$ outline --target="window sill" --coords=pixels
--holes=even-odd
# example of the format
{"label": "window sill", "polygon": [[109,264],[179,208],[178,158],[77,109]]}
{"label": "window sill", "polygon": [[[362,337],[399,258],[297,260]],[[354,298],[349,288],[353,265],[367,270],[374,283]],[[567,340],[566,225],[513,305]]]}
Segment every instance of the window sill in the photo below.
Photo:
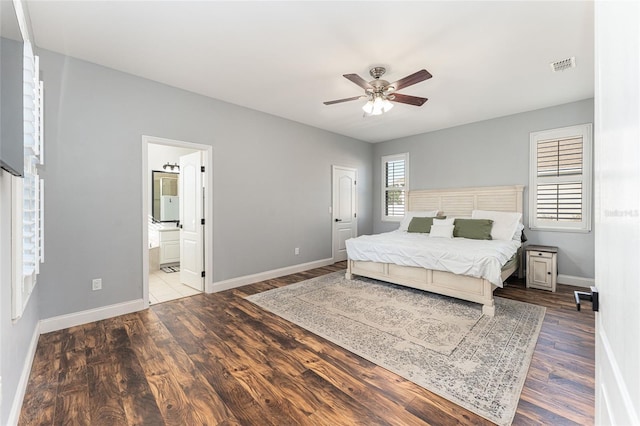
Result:
{"label": "window sill", "polygon": [[529,226],[528,229],[532,231],[548,232],[552,232],[575,233],[581,233],[585,234],[591,232],[591,229],[570,228],[550,227],[537,227]]}

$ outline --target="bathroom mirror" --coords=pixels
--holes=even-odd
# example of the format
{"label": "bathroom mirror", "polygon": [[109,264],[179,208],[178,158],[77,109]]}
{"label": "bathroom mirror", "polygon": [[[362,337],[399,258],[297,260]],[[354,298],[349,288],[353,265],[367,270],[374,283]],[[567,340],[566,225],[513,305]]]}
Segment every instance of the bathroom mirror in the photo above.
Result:
{"label": "bathroom mirror", "polygon": [[179,221],[178,173],[153,170],[152,173],[152,215],[153,219],[159,222],[175,222]]}

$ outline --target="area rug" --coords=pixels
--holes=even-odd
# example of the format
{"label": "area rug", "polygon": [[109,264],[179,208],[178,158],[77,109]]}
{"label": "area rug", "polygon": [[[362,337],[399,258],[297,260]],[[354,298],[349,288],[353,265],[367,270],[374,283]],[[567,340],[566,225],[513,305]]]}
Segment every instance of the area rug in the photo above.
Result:
{"label": "area rug", "polygon": [[168,267],[163,267],[160,269],[166,273],[172,273],[181,271],[179,266],[166,266]]}
{"label": "area rug", "polygon": [[510,424],[514,416],[545,313],[545,307],[496,297],[496,313],[494,318],[482,315],[480,304],[464,301],[365,278],[345,279],[343,271],[330,274],[246,297],[249,301],[425,388],[489,420],[501,425]]}

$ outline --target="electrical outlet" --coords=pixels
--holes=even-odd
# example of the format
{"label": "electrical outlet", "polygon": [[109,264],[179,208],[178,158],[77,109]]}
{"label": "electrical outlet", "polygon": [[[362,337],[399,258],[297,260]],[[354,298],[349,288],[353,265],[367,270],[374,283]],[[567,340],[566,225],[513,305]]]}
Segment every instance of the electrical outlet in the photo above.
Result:
{"label": "electrical outlet", "polygon": [[300,253],[300,248],[296,247],[294,250],[294,254],[297,255],[301,254]]}
{"label": "electrical outlet", "polygon": [[101,290],[102,288],[102,280],[101,278],[97,278],[92,280],[92,290],[96,291],[97,290]]}

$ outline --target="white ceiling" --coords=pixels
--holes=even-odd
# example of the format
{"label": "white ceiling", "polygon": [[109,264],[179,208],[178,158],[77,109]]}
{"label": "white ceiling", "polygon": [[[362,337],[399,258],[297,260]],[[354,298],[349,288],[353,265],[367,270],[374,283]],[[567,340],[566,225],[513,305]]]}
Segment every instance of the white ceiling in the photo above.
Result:
{"label": "white ceiling", "polygon": [[[342,2],[299,2],[138,1],[27,1],[33,35],[37,46],[211,97],[370,142],[377,142],[593,97],[594,90],[593,3],[585,1],[516,1]],[[422,108],[401,104],[382,116],[363,118],[360,100],[326,107],[322,102],[359,95],[364,91],[341,75],[354,72],[369,81],[368,68],[380,65],[388,67],[385,79],[392,82],[425,67],[434,77],[398,92],[430,98]],[[553,74],[548,63],[575,56],[577,68]]]}

